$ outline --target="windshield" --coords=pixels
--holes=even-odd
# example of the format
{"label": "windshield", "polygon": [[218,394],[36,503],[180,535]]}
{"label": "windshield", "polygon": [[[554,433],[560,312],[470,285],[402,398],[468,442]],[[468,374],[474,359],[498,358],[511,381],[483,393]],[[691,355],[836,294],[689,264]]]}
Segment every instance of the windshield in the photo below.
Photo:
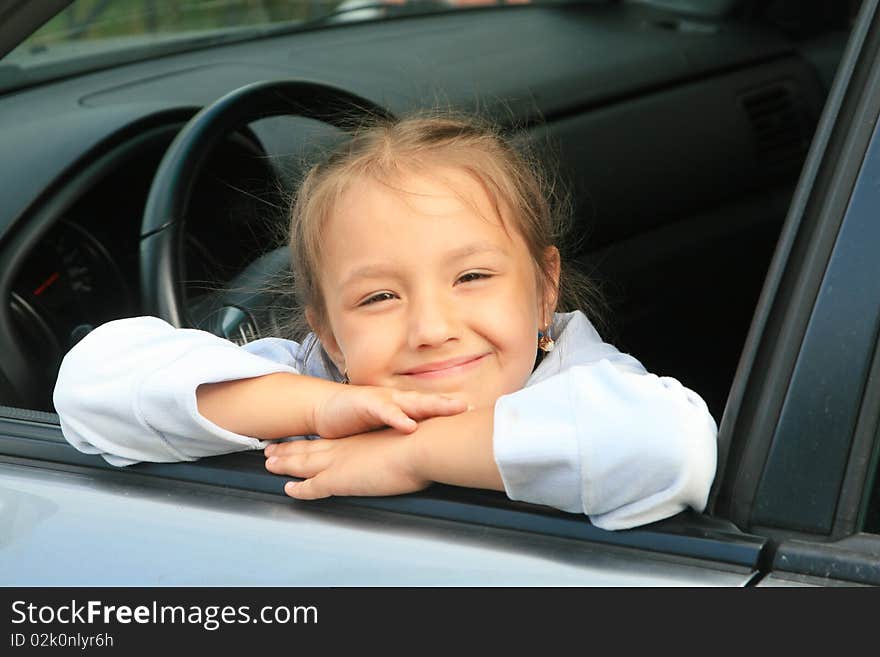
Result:
{"label": "windshield", "polygon": [[72,74],[102,66],[232,41],[332,24],[392,18],[401,16],[499,5],[548,4],[547,0],[108,0],[76,0],[28,37],[3,58],[0,68],[0,90],[62,75]]}

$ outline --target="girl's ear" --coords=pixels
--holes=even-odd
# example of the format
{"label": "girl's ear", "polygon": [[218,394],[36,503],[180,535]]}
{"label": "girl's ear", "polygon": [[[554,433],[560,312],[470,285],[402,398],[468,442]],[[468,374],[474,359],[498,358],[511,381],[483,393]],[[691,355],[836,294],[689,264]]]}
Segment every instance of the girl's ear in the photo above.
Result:
{"label": "girl's ear", "polygon": [[561,260],[559,250],[554,246],[550,246],[544,251],[545,265],[545,271],[550,272],[549,280],[545,280],[543,287],[542,312],[542,326],[547,326],[552,320],[553,314],[557,306],[559,298],[559,288],[561,272]]}
{"label": "girl's ear", "polygon": [[322,346],[333,362],[341,373],[347,372],[344,355],[341,351],[334,335],[325,322],[318,321],[317,316],[312,308],[307,308],[305,312],[307,322],[312,330],[316,335]]}

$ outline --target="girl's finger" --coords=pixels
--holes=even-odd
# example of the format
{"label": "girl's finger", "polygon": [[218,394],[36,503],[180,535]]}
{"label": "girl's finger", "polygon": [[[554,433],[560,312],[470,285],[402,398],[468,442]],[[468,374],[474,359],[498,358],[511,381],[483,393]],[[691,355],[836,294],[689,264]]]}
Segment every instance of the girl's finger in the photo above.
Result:
{"label": "girl's finger", "polygon": [[441,396],[436,394],[426,394],[414,392],[402,392],[395,394],[394,398],[404,413],[411,417],[419,420],[437,416],[446,416],[458,414],[467,410],[468,406],[463,400]]}
{"label": "girl's finger", "polygon": [[325,498],[330,496],[330,492],[324,488],[319,477],[315,477],[299,482],[286,482],[284,489],[285,494],[296,499],[308,500]]}
{"label": "girl's finger", "polygon": [[284,474],[304,478],[313,477],[326,469],[332,461],[332,455],[330,451],[322,450],[282,456],[271,456],[266,462],[266,469],[276,474]]}
{"label": "girl's finger", "polygon": [[416,430],[418,425],[416,421],[410,417],[397,405],[393,403],[388,403],[381,405],[378,411],[378,419],[386,425],[405,433],[410,433]]}
{"label": "girl's finger", "polygon": [[268,446],[264,450],[265,457],[276,456],[287,456],[296,454],[309,453],[327,450],[332,448],[332,442],[323,440],[313,440],[304,439],[292,441],[274,443]]}

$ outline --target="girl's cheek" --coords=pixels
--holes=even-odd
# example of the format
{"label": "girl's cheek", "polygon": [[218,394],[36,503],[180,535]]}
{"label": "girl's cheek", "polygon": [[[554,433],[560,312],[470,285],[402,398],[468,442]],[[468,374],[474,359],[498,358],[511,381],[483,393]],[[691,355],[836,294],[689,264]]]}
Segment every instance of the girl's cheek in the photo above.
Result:
{"label": "girl's cheek", "polygon": [[345,356],[350,377],[363,385],[381,385],[385,376],[389,375],[389,370],[394,360],[395,350],[394,342],[388,332],[364,330],[352,336]]}

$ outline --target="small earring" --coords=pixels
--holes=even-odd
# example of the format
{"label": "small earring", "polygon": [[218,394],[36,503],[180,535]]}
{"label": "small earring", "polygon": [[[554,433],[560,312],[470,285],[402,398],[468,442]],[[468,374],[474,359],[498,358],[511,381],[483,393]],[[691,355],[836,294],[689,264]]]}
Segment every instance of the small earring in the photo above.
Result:
{"label": "small earring", "polygon": [[545,352],[551,352],[555,347],[555,342],[552,338],[549,324],[545,332],[539,331],[538,334],[538,348]]}

